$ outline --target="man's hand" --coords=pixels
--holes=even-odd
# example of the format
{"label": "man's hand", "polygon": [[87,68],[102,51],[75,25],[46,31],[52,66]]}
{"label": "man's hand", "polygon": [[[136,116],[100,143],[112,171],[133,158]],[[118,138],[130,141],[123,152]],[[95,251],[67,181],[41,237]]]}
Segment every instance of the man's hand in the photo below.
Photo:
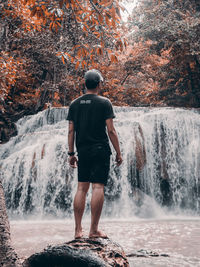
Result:
{"label": "man's hand", "polygon": [[76,157],[77,156],[70,156],[69,159],[70,166],[73,168],[76,168],[77,167],[77,163],[78,161]]}
{"label": "man's hand", "polygon": [[121,165],[123,160],[122,159],[121,154],[116,154],[116,160],[115,160],[117,164],[117,166],[120,166]]}

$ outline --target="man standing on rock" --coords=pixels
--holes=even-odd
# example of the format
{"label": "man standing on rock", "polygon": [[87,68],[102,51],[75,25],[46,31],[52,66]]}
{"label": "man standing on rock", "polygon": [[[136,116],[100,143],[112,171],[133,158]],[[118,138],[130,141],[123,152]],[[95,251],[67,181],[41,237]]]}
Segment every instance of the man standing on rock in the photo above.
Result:
{"label": "man standing on rock", "polygon": [[[75,233],[75,238],[79,238],[83,237],[82,227],[81,222],[85,207],[86,196],[91,182],[92,184],[91,211],[91,223],[89,237],[98,237],[107,238],[106,234],[98,229],[98,225],[104,201],[104,187],[107,183],[108,176],[110,165],[110,160],[111,150],[109,144],[108,135],[116,153],[116,162],[118,166],[122,163],[122,159],[117,134],[113,124],[114,115],[112,105],[109,99],[98,95],[101,87],[101,82],[103,82],[103,78],[100,72],[96,70],[90,70],[85,73],[85,84],[87,89],[86,93],[73,101],[70,106],[67,120],[69,120],[69,124],[68,141],[69,151],[68,153],[70,166],[74,168],[78,165],[78,186],[74,201]],[[78,154],[78,161],[75,155],[74,148],[74,141],[76,138],[76,146]]]}

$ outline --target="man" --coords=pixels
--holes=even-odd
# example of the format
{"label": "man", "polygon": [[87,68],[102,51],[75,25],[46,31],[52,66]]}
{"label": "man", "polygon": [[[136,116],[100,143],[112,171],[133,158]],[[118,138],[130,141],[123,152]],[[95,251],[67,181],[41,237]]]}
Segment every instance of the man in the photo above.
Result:
{"label": "man", "polygon": [[[109,137],[116,152],[116,161],[118,166],[122,163],[122,159],[117,135],[113,123],[114,114],[111,102],[106,98],[98,95],[103,78],[100,72],[96,70],[91,70],[86,72],[85,77],[85,84],[87,89],[86,93],[73,101],[70,106],[67,120],[69,120],[69,126],[68,139],[69,151],[68,153],[70,166],[74,168],[78,165],[78,186],[74,201],[75,233],[75,238],[81,238],[83,235],[81,222],[84,211],[86,196],[91,182],[92,184],[91,211],[91,223],[89,235],[90,238],[97,237],[107,238],[106,234],[98,229],[98,225],[104,201],[104,187],[107,183],[110,164],[110,157],[111,151],[108,138]],[[75,155],[74,146],[75,134],[76,136],[76,146],[78,154],[78,161]],[[106,126],[107,128],[108,136],[106,132]]]}

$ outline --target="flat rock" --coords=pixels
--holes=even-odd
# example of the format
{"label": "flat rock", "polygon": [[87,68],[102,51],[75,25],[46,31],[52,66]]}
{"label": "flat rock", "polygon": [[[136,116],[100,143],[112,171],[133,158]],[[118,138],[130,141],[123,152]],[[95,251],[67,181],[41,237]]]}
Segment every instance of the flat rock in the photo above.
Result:
{"label": "flat rock", "polygon": [[132,252],[133,253],[129,253],[125,256],[130,257],[169,257],[169,255],[164,253],[159,253],[155,251],[148,250],[142,249],[140,249],[140,250]]}

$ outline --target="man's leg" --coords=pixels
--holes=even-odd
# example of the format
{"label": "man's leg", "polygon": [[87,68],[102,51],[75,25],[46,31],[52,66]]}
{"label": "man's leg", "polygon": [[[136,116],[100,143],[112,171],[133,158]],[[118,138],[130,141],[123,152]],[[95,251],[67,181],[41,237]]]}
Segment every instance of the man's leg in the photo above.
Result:
{"label": "man's leg", "polygon": [[81,238],[83,234],[82,233],[82,227],[81,223],[83,214],[84,213],[85,205],[86,195],[88,191],[90,183],[88,182],[78,182],[78,186],[76,194],[74,200],[74,208],[75,226],[75,238]]}
{"label": "man's leg", "polygon": [[90,230],[89,237],[108,237],[103,232],[98,230],[98,225],[100,217],[102,210],[104,199],[104,184],[97,183],[93,183],[92,185],[92,189],[91,208],[91,225]]}

